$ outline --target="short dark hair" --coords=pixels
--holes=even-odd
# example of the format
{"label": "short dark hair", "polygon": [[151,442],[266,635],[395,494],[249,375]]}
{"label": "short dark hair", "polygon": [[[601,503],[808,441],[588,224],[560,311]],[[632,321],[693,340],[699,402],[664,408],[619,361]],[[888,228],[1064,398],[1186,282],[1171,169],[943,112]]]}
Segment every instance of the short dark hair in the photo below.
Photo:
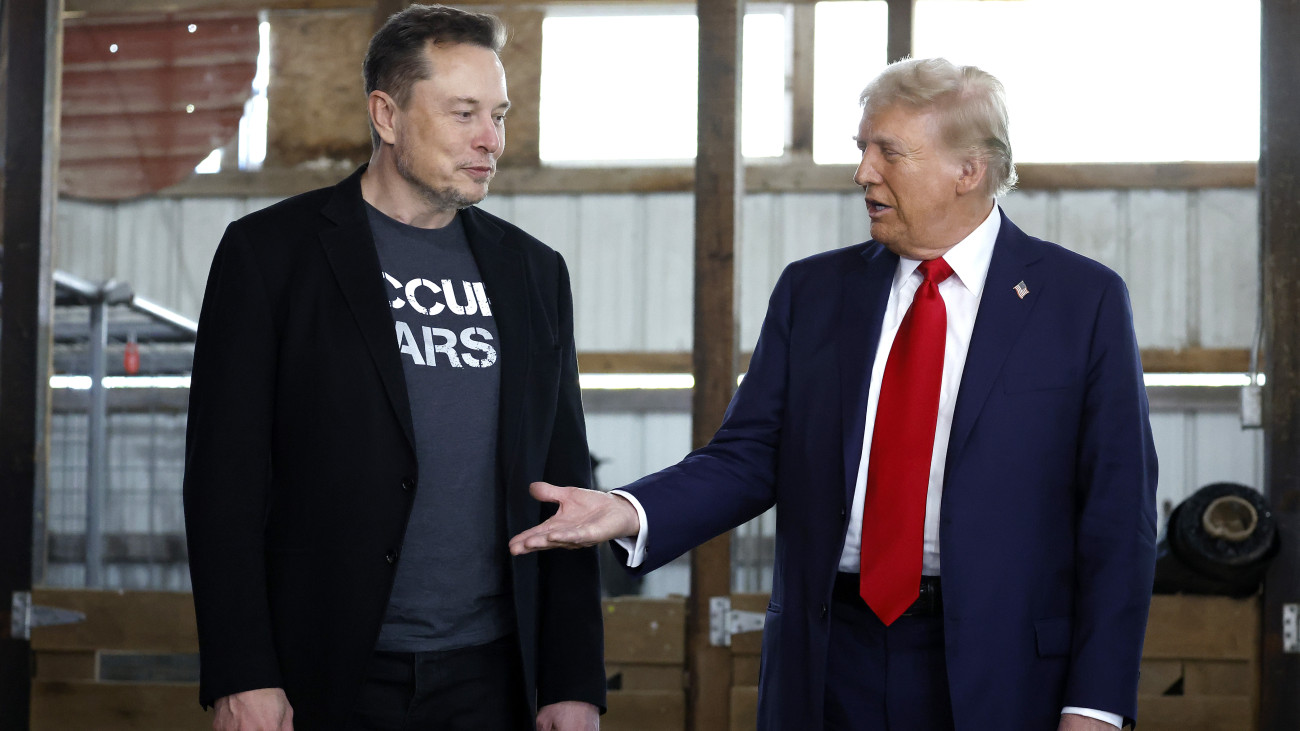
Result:
{"label": "short dark hair", "polygon": [[[488,14],[470,12],[446,6],[414,4],[390,17],[380,30],[371,39],[363,65],[363,77],[366,96],[378,89],[390,95],[401,109],[406,107],[414,82],[429,78],[432,72],[424,52],[428,44],[445,45],[465,43],[500,52],[505,43],[506,29],[498,17]],[[380,139],[372,126],[372,142],[377,147]]]}

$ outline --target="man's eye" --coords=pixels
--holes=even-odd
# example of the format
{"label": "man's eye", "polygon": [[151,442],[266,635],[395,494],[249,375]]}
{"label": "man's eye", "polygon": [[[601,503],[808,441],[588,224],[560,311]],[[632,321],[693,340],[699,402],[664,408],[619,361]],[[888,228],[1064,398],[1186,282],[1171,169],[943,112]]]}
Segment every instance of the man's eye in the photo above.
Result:
{"label": "man's eye", "polygon": [[495,121],[500,124],[506,122],[506,115],[502,114],[494,117]]}

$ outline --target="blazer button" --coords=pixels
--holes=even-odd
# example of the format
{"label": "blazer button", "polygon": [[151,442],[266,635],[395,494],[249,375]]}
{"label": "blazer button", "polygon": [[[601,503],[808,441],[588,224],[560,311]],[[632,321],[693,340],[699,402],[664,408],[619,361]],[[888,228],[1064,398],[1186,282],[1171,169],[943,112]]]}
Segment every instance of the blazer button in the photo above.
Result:
{"label": "blazer button", "polygon": [[847,514],[845,509],[841,508],[839,512],[839,517],[843,520],[845,519]]}
{"label": "blazer button", "polygon": [[389,565],[393,565],[396,563],[398,556],[396,552],[390,549],[386,554],[385,559]]}
{"label": "blazer button", "polygon": [[411,491],[415,488],[416,484],[414,479],[410,477],[407,477],[402,480],[401,486],[403,491]]}
{"label": "blazer button", "polygon": [[824,602],[820,607],[820,614],[821,618],[825,618],[828,614],[828,610],[827,606]]}

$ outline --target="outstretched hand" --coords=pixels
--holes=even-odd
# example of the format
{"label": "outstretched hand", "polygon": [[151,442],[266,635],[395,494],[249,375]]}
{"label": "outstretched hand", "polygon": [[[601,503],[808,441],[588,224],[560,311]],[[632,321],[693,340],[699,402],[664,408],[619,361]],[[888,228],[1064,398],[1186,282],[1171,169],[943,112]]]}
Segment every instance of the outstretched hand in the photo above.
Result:
{"label": "outstretched hand", "polygon": [[548,520],[513,537],[509,544],[511,554],[517,555],[559,547],[572,549],[590,546],[617,538],[636,535],[640,528],[637,511],[629,501],[619,496],[594,490],[556,486],[541,481],[530,484],[530,494],[539,501],[559,504],[558,512]]}

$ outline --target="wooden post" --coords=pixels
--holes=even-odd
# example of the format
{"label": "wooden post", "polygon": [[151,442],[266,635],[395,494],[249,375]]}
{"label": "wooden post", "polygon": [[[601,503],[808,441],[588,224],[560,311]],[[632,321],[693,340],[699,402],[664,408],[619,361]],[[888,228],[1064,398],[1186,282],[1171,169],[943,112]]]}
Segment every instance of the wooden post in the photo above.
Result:
{"label": "wooden post", "polygon": [[384,25],[391,16],[403,10],[410,5],[409,0],[375,0],[375,5],[373,23],[373,30],[376,32]]}
{"label": "wooden post", "polygon": [[888,10],[888,22],[887,58],[890,63],[911,56],[912,47],[914,0],[887,0]]}
{"label": "wooden post", "polygon": [[[699,0],[697,7],[699,26],[698,143],[695,171],[695,245],[693,365],[695,385],[692,397],[692,443],[697,447],[707,443],[716,431],[736,386],[737,365],[734,270],[735,243],[739,230],[741,196],[744,188],[740,128],[741,53],[744,0]],[[688,673],[687,728],[693,731],[713,731],[730,727],[731,656],[728,648],[709,645],[709,599],[714,596],[729,596],[731,587],[730,534],[725,534],[691,552],[691,589],[687,628],[687,661]]]}
{"label": "wooden post", "polygon": [[815,4],[794,5],[792,25],[792,73],[791,77],[792,113],[789,156],[794,159],[812,161],[814,126],[815,44]]}
{"label": "wooden post", "polygon": [[3,221],[0,232],[4,256],[0,268],[0,512],[0,729],[28,729],[31,677],[30,641],[23,636],[11,636],[10,606],[15,592],[29,592],[33,582],[34,514],[38,487],[46,455],[45,424],[47,420],[52,279],[50,265],[56,177],[62,1],[0,3],[3,13],[0,68],[4,74],[4,116]]}
{"label": "wooden post", "polygon": [[502,160],[502,166],[533,168],[540,164],[539,149],[540,79],[542,49],[542,23],[545,17],[543,9],[508,7],[498,14],[509,30],[509,38],[501,54],[502,63],[506,71],[511,108],[508,113],[506,147]]}
{"label": "wooden post", "polygon": [[1283,605],[1300,603],[1300,466],[1300,48],[1295,41],[1300,32],[1300,0],[1263,0],[1261,7],[1261,149],[1258,180],[1260,204],[1267,379],[1264,390],[1266,492],[1279,530],[1281,548],[1264,582],[1260,729],[1300,729],[1300,704],[1294,690],[1300,686],[1300,655],[1283,651],[1282,626]]}

